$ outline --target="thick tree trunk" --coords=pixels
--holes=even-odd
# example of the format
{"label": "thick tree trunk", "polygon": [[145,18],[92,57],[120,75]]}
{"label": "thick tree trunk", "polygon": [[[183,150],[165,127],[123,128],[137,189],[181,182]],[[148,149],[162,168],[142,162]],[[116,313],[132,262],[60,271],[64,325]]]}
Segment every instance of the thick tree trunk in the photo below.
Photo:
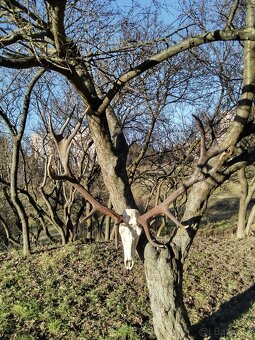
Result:
{"label": "thick tree trunk", "polygon": [[145,247],[145,259],[144,263],[145,271],[150,298],[152,313],[153,311],[153,321],[154,329],[157,339],[165,340],[166,339],[172,340],[185,339],[192,339],[189,319],[184,305],[182,289],[183,273],[183,267],[181,259],[177,258],[173,255],[173,250],[167,250],[167,249],[159,251],[149,244]]}
{"label": "thick tree trunk", "polygon": [[207,181],[195,184],[191,189],[189,194],[184,218],[186,223],[190,226],[187,230],[178,229],[169,246],[169,249],[158,250],[147,243],[144,253],[144,263],[146,276],[150,297],[154,328],[157,339],[168,340],[193,339],[190,322],[186,310],[183,300],[182,284],[183,280],[183,265],[188,253],[194,238],[203,214],[206,208],[208,197],[217,184],[209,178]]}
{"label": "thick tree trunk", "polygon": [[115,136],[110,136],[108,123],[113,124],[114,116],[107,120],[106,115],[98,117],[95,113],[95,115],[88,116],[88,120],[91,134],[97,151],[98,162],[100,166],[104,182],[109,192],[111,201],[117,213],[121,213],[127,208],[135,208],[136,206],[130,187],[126,169],[127,145],[123,133],[116,132]]}

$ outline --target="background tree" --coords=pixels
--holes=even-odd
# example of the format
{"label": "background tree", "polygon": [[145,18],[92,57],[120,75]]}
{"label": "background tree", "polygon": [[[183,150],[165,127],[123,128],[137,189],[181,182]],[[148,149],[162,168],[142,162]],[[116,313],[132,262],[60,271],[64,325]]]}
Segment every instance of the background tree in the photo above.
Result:
{"label": "background tree", "polygon": [[[115,109],[116,104],[123,89],[127,84],[134,87],[143,77],[149,79],[168,60],[173,60],[177,56],[186,56],[193,52],[208,56],[204,50],[200,51],[201,45],[222,41],[244,41],[244,61],[242,85],[242,94],[236,107],[234,119],[222,140],[218,140],[213,134],[207,142],[205,129],[201,119],[196,118],[201,135],[200,154],[197,158],[192,175],[157,208],[152,210],[139,221],[145,227],[153,216],[167,211],[168,205],[181,195],[186,193],[187,197],[183,219],[188,228],[175,228],[165,249],[159,252],[149,244],[141,242],[139,249],[145,264],[145,269],[151,300],[156,335],[159,339],[174,338],[191,338],[189,322],[182,299],[182,285],[183,265],[197,230],[211,193],[235,171],[245,163],[253,162],[253,154],[247,150],[238,155],[234,153],[235,146],[241,138],[251,133],[253,124],[248,123],[254,98],[254,13],[254,0],[247,0],[244,4],[238,1],[231,3],[223,1],[213,3],[205,1],[193,4],[184,2],[183,14],[178,21],[168,25],[161,25],[155,20],[158,8],[154,12],[147,6],[142,17],[140,10],[132,7],[127,15],[123,15],[108,2],[97,0],[85,2],[77,1],[74,6],[71,1],[48,0],[39,5],[35,2],[29,2],[6,0],[1,3],[0,7],[3,12],[3,19],[1,43],[3,49],[0,58],[0,66],[21,69],[44,67],[47,71],[56,72],[67,78],[79,94],[87,113],[86,117],[94,144],[103,179],[113,206],[117,213],[122,213],[125,208],[137,206],[130,185],[126,166],[129,148],[123,127]],[[214,90],[214,76],[195,78],[201,89],[198,96],[198,107],[203,102],[218,98],[217,94],[208,96],[208,90]],[[229,44],[220,44],[221,50]],[[184,94],[189,90],[186,86]]]}
{"label": "background tree", "polygon": [[[30,98],[33,88],[38,80],[44,72],[44,70],[40,70],[32,80],[27,89],[24,99],[23,107],[21,113],[19,118],[18,116],[19,123],[13,126],[7,114],[0,109],[0,115],[5,123],[6,127],[9,131],[12,136],[13,143],[11,168],[10,169],[10,194],[12,202],[17,212],[22,225],[22,229],[23,251],[24,255],[28,255],[30,252],[29,229],[28,221],[28,217],[24,207],[19,197],[18,188],[18,178],[19,164],[21,149],[21,142],[24,134],[29,108]],[[12,115],[12,113],[9,114]]]}

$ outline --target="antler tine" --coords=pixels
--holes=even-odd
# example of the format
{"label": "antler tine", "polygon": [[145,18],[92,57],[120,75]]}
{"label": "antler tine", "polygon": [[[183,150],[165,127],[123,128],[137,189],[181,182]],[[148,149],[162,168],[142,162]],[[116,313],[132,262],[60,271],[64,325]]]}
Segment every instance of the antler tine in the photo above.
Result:
{"label": "antler tine", "polygon": [[139,218],[143,216],[140,216],[138,219],[139,224],[142,226],[148,241],[149,241],[149,243],[155,247],[164,248],[168,247],[166,245],[166,244],[160,242],[155,239],[152,239],[152,238],[148,225],[148,221],[147,219],[143,220],[142,218]]}
{"label": "antler tine", "polygon": [[164,248],[168,246],[167,245],[158,241],[155,239],[153,240],[150,233],[148,225],[148,221],[152,218],[158,215],[165,215],[169,218],[179,227],[187,229],[185,228],[189,227],[187,226],[182,225],[170,211],[167,205],[167,202],[164,201],[163,204],[164,202],[163,206],[162,204],[156,207],[145,214],[141,215],[138,219],[139,224],[143,227],[145,234],[148,240],[153,246],[158,247]]}
{"label": "antler tine", "polygon": [[165,211],[165,215],[175,223],[175,224],[181,228],[185,228],[184,229],[188,228],[188,226],[185,226],[177,220],[177,218],[170,212],[169,208],[166,207]]}
{"label": "antler tine", "polygon": [[87,201],[91,203],[92,207],[92,211],[85,217],[83,221],[87,220],[89,218],[95,214],[97,212],[101,213],[110,217],[114,219],[115,221],[115,226],[120,224],[123,220],[123,216],[117,213],[113,210],[103,205],[96,200],[76,179],[66,174],[62,175],[57,174],[54,170],[52,164],[52,155],[50,155],[50,156],[47,168],[48,169],[48,173],[51,178],[55,180],[65,180],[69,182]]}
{"label": "antler tine", "polygon": [[167,244],[161,243],[156,240],[152,240],[149,229],[148,225],[148,221],[154,217],[158,215],[165,215],[173,221],[179,228],[187,229],[189,226],[182,225],[173,214],[169,211],[169,205],[173,202],[190,187],[194,184],[200,180],[200,171],[195,171],[192,177],[188,181],[183,184],[177,189],[165,200],[157,206],[156,206],[144,214],[138,217],[138,222],[143,228],[145,233],[148,240],[153,246],[158,247],[167,247]]}

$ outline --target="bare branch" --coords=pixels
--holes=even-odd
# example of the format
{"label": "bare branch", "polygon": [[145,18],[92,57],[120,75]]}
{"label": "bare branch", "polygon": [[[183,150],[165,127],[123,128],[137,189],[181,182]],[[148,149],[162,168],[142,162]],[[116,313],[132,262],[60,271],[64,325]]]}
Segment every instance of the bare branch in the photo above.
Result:
{"label": "bare branch", "polygon": [[[35,56],[28,56],[13,58],[15,57],[10,57],[8,58],[0,56],[0,66],[17,69],[25,69],[33,67],[37,67],[41,66],[41,65]],[[45,66],[47,63],[48,62],[45,62]]]}
{"label": "bare branch", "polygon": [[233,27],[232,23],[238,7],[240,0],[235,0],[233,4],[232,8],[227,20],[226,27],[227,28],[232,29],[230,28],[234,28]]}
{"label": "bare branch", "polygon": [[45,72],[45,70],[44,69],[40,69],[30,83],[27,89],[27,91],[24,100],[22,114],[21,120],[18,132],[18,136],[21,138],[22,138],[24,131],[26,123],[27,117],[28,112],[30,103],[31,95],[33,89],[36,83]]}
{"label": "bare branch", "polygon": [[198,163],[198,164],[202,164],[205,159],[206,152],[205,141],[205,130],[202,122],[197,116],[193,114],[192,116],[193,116],[197,123],[199,127],[201,137],[200,138],[200,157]]}
{"label": "bare branch", "polygon": [[15,0],[7,0],[9,1],[4,0],[5,5],[6,3],[7,8],[14,10],[16,8],[17,8],[21,11],[27,15],[38,25],[46,29],[48,25],[47,24],[47,23],[40,18],[36,13],[31,11],[31,9],[28,11],[27,7],[24,6],[17,1]]}
{"label": "bare branch", "polygon": [[[36,41],[37,39],[41,39],[47,36],[48,36],[48,31],[45,30],[40,32],[31,34],[27,34],[25,35],[20,33],[21,30],[18,31],[10,35],[5,36],[0,38],[0,47],[10,46],[11,45],[21,40],[27,36],[27,40],[30,41]],[[21,29],[24,30],[24,28]]]}
{"label": "bare branch", "polygon": [[124,87],[126,83],[145,72],[149,69],[170,58],[180,53],[190,49],[197,46],[216,41],[244,40],[248,40],[255,41],[255,29],[251,27],[248,27],[244,29],[232,30],[219,30],[198,35],[195,37],[190,37],[178,43],[159,53],[152,56],[140,64],[123,74],[118,80],[114,82],[112,88],[108,92],[98,110],[99,114],[100,113],[104,112],[112,100],[119,91]]}
{"label": "bare branch", "polygon": [[15,129],[10,122],[10,121],[6,115],[0,107],[0,117],[3,119],[6,126],[10,132],[12,136],[16,135],[16,131]]}

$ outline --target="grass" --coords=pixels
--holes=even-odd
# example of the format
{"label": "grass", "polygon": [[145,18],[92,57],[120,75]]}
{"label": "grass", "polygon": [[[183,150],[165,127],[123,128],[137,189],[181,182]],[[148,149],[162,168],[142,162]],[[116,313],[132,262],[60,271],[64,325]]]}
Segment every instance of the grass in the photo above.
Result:
{"label": "grass", "polygon": [[[89,245],[77,244],[47,251],[39,251],[29,258],[24,258],[17,252],[2,254],[0,262],[0,340],[19,339],[90,339],[155,339],[152,325],[148,294],[142,266],[138,259],[132,272],[125,272],[121,250],[118,255],[111,243],[98,243]],[[206,339],[255,339],[254,304],[255,299],[254,278],[254,237],[241,241],[237,241],[226,237],[198,236],[195,240],[185,267],[184,287],[185,301],[194,329]]]}
{"label": "grass", "polygon": [[150,339],[154,337],[152,326],[149,322],[150,317],[148,303],[143,302],[148,299],[143,277],[134,273],[123,273],[122,258],[117,255],[112,245],[102,244],[95,244],[91,245],[76,245],[36,254],[30,259],[21,258],[17,253],[8,254],[8,258],[1,263],[0,268],[0,339],[15,339],[19,338],[30,339],[93,339],[122,338],[126,333],[133,334],[133,339]]}

